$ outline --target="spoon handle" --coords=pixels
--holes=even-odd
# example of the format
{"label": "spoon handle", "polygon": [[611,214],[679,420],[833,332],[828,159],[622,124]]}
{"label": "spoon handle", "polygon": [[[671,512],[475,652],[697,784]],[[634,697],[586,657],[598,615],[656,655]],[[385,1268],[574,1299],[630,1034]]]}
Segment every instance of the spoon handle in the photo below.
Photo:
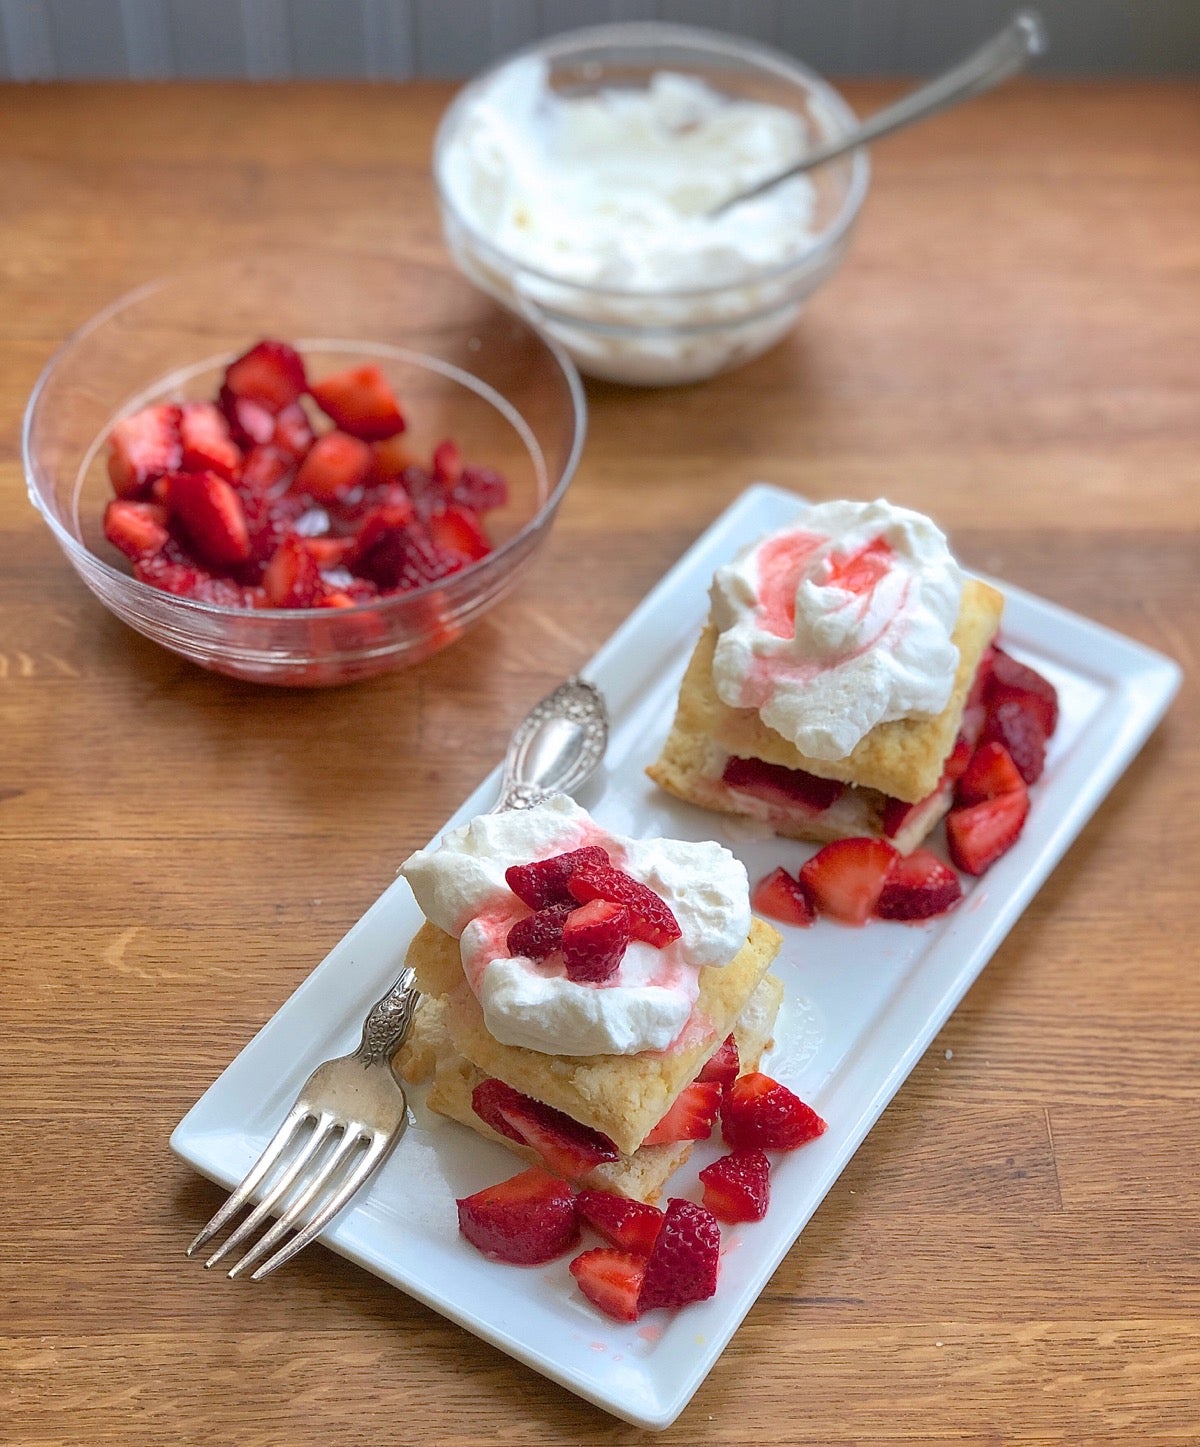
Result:
{"label": "spoon handle", "polygon": [[828,162],[860,146],[994,87],[1023,69],[1029,59],[1045,50],[1045,32],[1039,15],[1030,9],[1017,12],[1007,26],[965,59],[935,79],[874,114],[849,133],[810,150],[797,164],[726,200],[709,214],[716,216],[746,200],[762,194],[783,181]]}

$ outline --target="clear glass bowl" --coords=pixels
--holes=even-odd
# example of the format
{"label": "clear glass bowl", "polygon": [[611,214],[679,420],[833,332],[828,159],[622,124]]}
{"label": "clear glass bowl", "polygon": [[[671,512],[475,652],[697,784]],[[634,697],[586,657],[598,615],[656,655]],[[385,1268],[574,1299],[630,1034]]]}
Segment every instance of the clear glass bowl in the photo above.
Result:
{"label": "clear glass bowl", "polygon": [[[452,642],[511,590],[546,537],[578,461],[585,433],[586,405],[577,372],[562,351],[523,320],[468,285],[454,270],[377,255],[279,250],[265,256],[238,258],[151,283],[115,302],[74,334],[45,367],[24,415],[23,452],[29,495],[83,581],[112,612],[143,635],[208,669],[255,682],[295,686],[340,684],[418,661]],[[299,347],[314,377],[370,359],[382,365],[409,418],[405,440],[421,458],[446,436],[458,441],[468,462],[500,469],[509,483],[510,501],[485,519],[494,550],[477,564],[411,592],[344,609],[254,610],[211,605],[166,593],[136,580],[102,533],[103,508],[113,493],[106,472],[106,438],[115,420],[154,401],[214,398],[227,362],[263,337],[280,337]]]}
{"label": "clear glass bowl", "polygon": [[759,101],[790,110],[804,118],[814,143],[839,137],[857,123],[853,112],[838,92],[807,67],[768,47],[702,29],[655,23],[631,23],[577,30],[527,48],[476,78],[456,98],[441,121],[434,148],[434,168],[446,241],[459,266],[476,284],[531,319],[565,348],[583,372],[602,379],[637,385],[667,385],[700,380],[745,363],[775,345],[792,326],[805,299],[835,271],[844,256],[868,186],[869,166],[864,150],[857,151],[810,173],[815,192],[810,244],[784,265],[749,273],[733,284],[647,291],[578,284],[530,266],[473,225],[456,202],[447,157],[469,110],[515,66],[534,58],[546,64],[551,90],[576,97],[616,87],[642,89],[662,70],[697,77],[726,96]]}

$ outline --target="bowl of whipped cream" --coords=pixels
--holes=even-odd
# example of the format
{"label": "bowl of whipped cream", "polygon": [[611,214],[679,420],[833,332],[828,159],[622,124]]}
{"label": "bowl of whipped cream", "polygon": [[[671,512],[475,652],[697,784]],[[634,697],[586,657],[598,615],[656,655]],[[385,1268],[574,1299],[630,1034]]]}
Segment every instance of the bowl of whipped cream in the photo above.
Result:
{"label": "bowl of whipped cream", "polygon": [[713,211],[732,196],[793,164],[817,143],[838,138],[856,124],[853,111],[835,89],[793,58],[756,43],[696,28],[658,23],[630,23],[566,32],[518,53],[469,82],[447,109],[434,144],[434,171],[447,243],[459,267],[474,283],[520,312],[561,344],[585,374],[644,387],[695,382],[743,364],[769,349],[790,330],[806,298],[835,271],[845,253],[870,180],[866,154],[861,149],[714,216]]}

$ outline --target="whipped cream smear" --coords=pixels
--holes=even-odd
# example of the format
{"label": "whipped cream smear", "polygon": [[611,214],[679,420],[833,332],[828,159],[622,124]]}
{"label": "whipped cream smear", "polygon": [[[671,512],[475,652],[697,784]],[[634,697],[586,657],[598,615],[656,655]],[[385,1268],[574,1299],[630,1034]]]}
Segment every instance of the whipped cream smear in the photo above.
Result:
{"label": "whipped cream smear", "polygon": [[[718,843],[631,839],[607,833],[567,796],[557,796],[535,808],[481,816],[446,834],[440,845],[415,852],[401,867],[427,920],[459,940],[466,980],[480,1002],[488,1030],[500,1042],[560,1055],[625,1054],[667,1049],[686,1027],[698,994],[700,968],[726,966],[744,945],[752,921],[745,867]],[[601,985],[568,980],[559,955],[539,962],[507,954],[506,937],[511,925],[531,912],[505,884],[505,869],[592,844],[603,845],[615,865],[659,894],[673,910],[682,937],[662,949],[631,940],[617,973]]]}
{"label": "whipped cream smear", "polygon": [[713,665],[714,687],[726,705],[756,709],[764,722],[811,759],[843,760],[880,721],[934,717],[948,704],[960,655],[952,637],[960,607],[964,578],[941,531],[924,515],[878,500],[872,503],[830,502],[805,507],[789,527],[758,542],[716,572],[712,592],[712,617],[719,634]]}

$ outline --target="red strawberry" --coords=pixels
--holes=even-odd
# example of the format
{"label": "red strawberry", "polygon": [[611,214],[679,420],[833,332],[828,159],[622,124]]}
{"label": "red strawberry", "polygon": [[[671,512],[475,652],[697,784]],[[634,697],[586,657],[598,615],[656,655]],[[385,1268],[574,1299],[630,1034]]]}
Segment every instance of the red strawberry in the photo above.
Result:
{"label": "red strawberry", "polygon": [[641,1310],[639,1303],[647,1264],[643,1257],[609,1248],[594,1248],[582,1253],[571,1261],[568,1268],[584,1296],[604,1314],[618,1321],[629,1322],[636,1320]]}
{"label": "red strawberry", "polygon": [[780,866],[756,884],[751,894],[751,906],[759,914],[790,924],[805,927],[815,922],[816,914],[808,888]]}
{"label": "red strawberry", "polygon": [[696,1077],[697,1081],[715,1082],[723,1088],[731,1084],[737,1076],[740,1066],[739,1049],[734,1035],[730,1034],[704,1065]]}
{"label": "red strawberry", "polygon": [[715,1082],[695,1080],[686,1086],[665,1114],[644,1139],[642,1145],[669,1144],[687,1140],[706,1140],[710,1134],[719,1109],[722,1096],[721,1086]]}
{"label": "red strawberry", "polygon": [[284,537],[267,564],[263,577],[263,585],[269,605],[278,608],[309,608],[318,603],[324,590],[317,561],[302,539],[292,534]]}
{"label": "red strawberry", "polygon": [[813,812],[821,812],[830,807],[842,794],[847,786],[840,781],[824,779],[805,771],[768,763],[760,759],[731,756],[726,762],[721,779],[730,789],[773,803],[790,806],[798,804]]}
{"label": "red strawberry", "polygon": [[581,1221],[589,1225],[611,1245],[625,1251],[644,1256],[650,1252],[663,1220],[663,1212],[654,1206],[602,1191],[584,1190],[575,1198]]}
{"label": "red strawberry", "polygon": [[873,912],[887,874],[897,855],[895,849],[884,840],[868,838],[838,839],[826,845],[801,868],[799,877],[822,914],[827,914],[847,924],[863,925]]}
{"label": "red strawberry", "polygon": [[630,917],[625,907],[597,898],[570,912],[562,925],[561,947],[567,978],[578,983],[603,983],[617,972],[630,940]]}
{"label": "red strawberry", "polygon": [[444,509],[448,501],[446,492],[442,484],[423,468],[417,465],[411,465],[403,470],[400,479],[420,517],[426,521]]}
{"label": "red strawberry", "polygon": [[1001,743],[987,742],[976,749],[966,770],[958,781],[955,798],[959,804],[970,805],[1024,787],[1024,781],[1007,750]]}
{"label": "red strawberry", "polygon": [[171,544],[159,554],[144,555],[135,562],[133,571],[136,578],[163,591],[199,601],[222,606],[244,608],[253,606],[252,592],[227,578],[214,578],[211,574],[180,557],[170,555]]}
{"label": "red strawberry", "polygon": [[301,356],[287,343],[269,339],[260,342],[228,366],[225,376],[225,385],[234,396],[260,404],[277,415],[300,397],[308,389],[304,366]]}
{"label": "red strawberry", "polygon": [[231,482],[237,481],[242,465],[242,453],[231,437],[228,423],[220,408],[211,403],[187,403],[180,410],[179,430],[182,449],[182,469],[196,472],[208,470]]}
{"label": "red strawberry", "polygon": [[753,1148],[731,1152],[699,1171],[699,1179],[703,1185],[703,1203],[719,1220],[730,1223],[758,1221],[765,1216],[769,1202],[770,1161],[761,1149]]}
{"label": "red strawberry", "polygon": [[976,804],[952,809],[946,819],[947,840],[951,859],[958,868],[971,875],[981,875],[1014,844],[1022,831],[1029,808],[1028,792],[1023,787]]}
{"label": "red strawberry", "polygon": [[573,1192],[566,1183],[539,1169],[533,1167],[505,1181],[457,1201],[459,1228],[464,1237],[490,1259],[521,1265],[538,1265],[562,1255],[580,1239]]}
{"label": "red strawberry", "polygon": [[310,385],[311,395],[340,430],[367,441],[379,441],[393,437],[405,430],[406,423],[387,378],[377,364],[367,364],[342,371]]}
{"label": "red strawberry", "polygon": [[275,420],[271,442],[275,449],[296,463],[304,458],[314,442],[315,436],[308,415],[301,404],[297,402],[283,409]]}
{"label": "red strawberry", "polygon": [[[538,1152],[549,1168],[567,1179],[578,1179],[598,1164],[618,1159],[619,1154],[614,1144],[600,1132],[584,1126],[562,1112],[518,1092],[497,1090],[494,1082],[481,1098],[487,1114],[476,1104],[482,1085],[473,1093],[472,1104],[477,1114],[495,1129],[515,1140],[519,1139]],[[506,1128],[501,1130],[495,1120],[503,1120]]]}
{"label": "red strawberry", "polygon": [[998,742],[1005,747],[1026,784],[1034,783],[1042,774],[1045,762],[1046,734],[1042,722],[1044,702],[1029,693],[1005,699],[989,706],[988,716],[980,737],[981,743]]}
{"label": "red strawberry", "polygon": [[245,455],[239,481],[243,494],[248,491],[262,493],[271,490],[291,474],[294,464],[292,459],[271,445],[255,445],[251,446]]}
{"label": "red strawberry", "polygon": [[623,906],[629,911],[631,936],[660,948],[681,937],[681,930],[670,907],[650,888],[610,865],[586,863],[571,873],[567,886],[572,896],[582,903],[595,899],[604,899]]}
{"label": "red strawberry", "polygon": [[247,522],[241,500],[228,482],[211,472],[185,473],[173,473],[166,479],[166,502],[171,518],[180,524],[203,562],[218,568],[234,566],[250,559],[251,551]]}
{"label": "red strawberry", "polygon": [[434,546],[423,526],[411,512],[411,504],[405,501],[403,509],[390,503],[369,516],[360,530],[357,546],[346,562],[352,571],[376,584],[381,591],[408,591],[434,581],[454,571],[456,565],[445,558]]}
{"label": "red strawberry", "polygon": [[298,470],[293,487],[321,501],[336,501],[362,483],[370,473],[373,461],[370,449],[366,443],[343,432],[334,431],[325,434],[312,444]]}
{"label": "red strawberry", "polygon": [[375,461],[375,475],[380,479],[386,481],[399,477],[414,461],[408,444],[397,436],[376,442],[373,446]]}
{"label": "red strawberry", "polygon": [[475,512],[480,513],[503,506],[508,501],[509,489],[504,477],[492,468],[467,465],[463,467],[460,477],[449,489],[448,495],[450,501]]}
{"label": "red strawberry", "polygon": [[223,386],[218,395],[218,403],[225,416],[233,438],[243,448],[272,443],[276,427],[275,413],[262,403],[236,394],[227,386]]}
{"label": "red strawberry", "polygon": [[720,1230],[715,1217],[704,1207],[680,1198],[671,1198],[668,1203],[663,1222],[647,1261],[638,1303],[639,1312],[661,1307],[676,1309],[689,1303],[709,1298],[715,1293],[719,1268]]}
{"label": "red strawberry", "polygon": [[491,550],[491,545],[475,514],[459,506],[450,505],[440,512],[430,516],[428,520],[429,532],[436,546],[452,556],[471,562],[486,556]]}
{"label": "red strawberry", "polygon": [[277,497],[245,489],[244,484],[240,496],[249,534],[251,558],[255,564],[264,565],[273,555],[284,537],[294,532],[300,519],[306,511],[305,499],[293,494],[285,494]]}
{"label": "red strawberry", "polygon": [[722,1134],[726,1143],[734,1149],[751,1148],[785,1151],[794,1149],[825,1132],[826,1124],[815,1112],[789,1089],[762,1072],[751,1072],[739,1077],[726,1092],[721,1105]]}
{"label": "red strawberry", "polygon": [[1052,737],[1057,725],[1059,710],[1057,693],[1053,685],[1035,670],[1019,662],[999,648],[995,648],[984,694],[989,710],[1008,700],[1022,701],[1038,713],[1046,738]]}
{"label": "red strawberry", "polygon": [[962,897],[961,885],[955,873],[927,849],[917,849],[908,855],[897,858],[888,874],[875,909],[877,918],[896,920],[919,920],[942,914],[954,906]]}
{"label": "red strawberry", "polygon": [[143,556],[158,553],[168,540],[167,510],[156,504],[116,498],[107,503],[103,519],[103,532],[109,542],[134,561]]}
{"label": "red strawberry", "polygon": [[563,925],[572,909],[566,905],[554,905],[537,911],[515,923],[509,930],[506,942],[510,955],[524,957],[535,961],[543,959],[562,947]]}
{"label": "red strawberry", "polygon": [[952,782],[956,781],[966,771],[973,753],[973,744],[960,732],[956,738],[954,746],[946,762],[943,773],[943,779]]}
{"label": "red strawberry", "polygon": [[461,451],[456,443],[447,438],[435,447],[432,458],[432,471],[435,478],[445,486],[451,487],[460,480],[463,470],[463,461]]}
{"label": "red strawberry", "polygon": [[506,883],[522,902],[535,910],[564,903],[574,909],[578,902],[567,889],[567,881],[577,868],[590,863],[605,865],[609,864],[609,856],[601,846],[594,845],[552,856],[524,865],[509,866],[505,875]]}
{"label": "red strawberry", "polygon": [[330,569],[341,566],[355,547],[355,539],[348,537],[318,536],[304,536],[304,546],[312,555],[321,569]]}
{"label": "red strawberry", "polygon": [[496,1078],[486,1078],[475,1087],[472,1093],[472,1109],[483,1121],[499,1134],[524,1145],[525,1137],[515,1126],[511,1125],[502,1111],[504,1107],[518,1107],[530,1098]]}
{"label": "red strawberry", "polygon": [[138,499],[145,497],[151,482],[168,473],[178,471],[182,463],[182,446],[179,433],[180,410],[178,406],[164,404],[145,408],[115,424],[109,436],[107,470],[116,495],[121,498]]}

